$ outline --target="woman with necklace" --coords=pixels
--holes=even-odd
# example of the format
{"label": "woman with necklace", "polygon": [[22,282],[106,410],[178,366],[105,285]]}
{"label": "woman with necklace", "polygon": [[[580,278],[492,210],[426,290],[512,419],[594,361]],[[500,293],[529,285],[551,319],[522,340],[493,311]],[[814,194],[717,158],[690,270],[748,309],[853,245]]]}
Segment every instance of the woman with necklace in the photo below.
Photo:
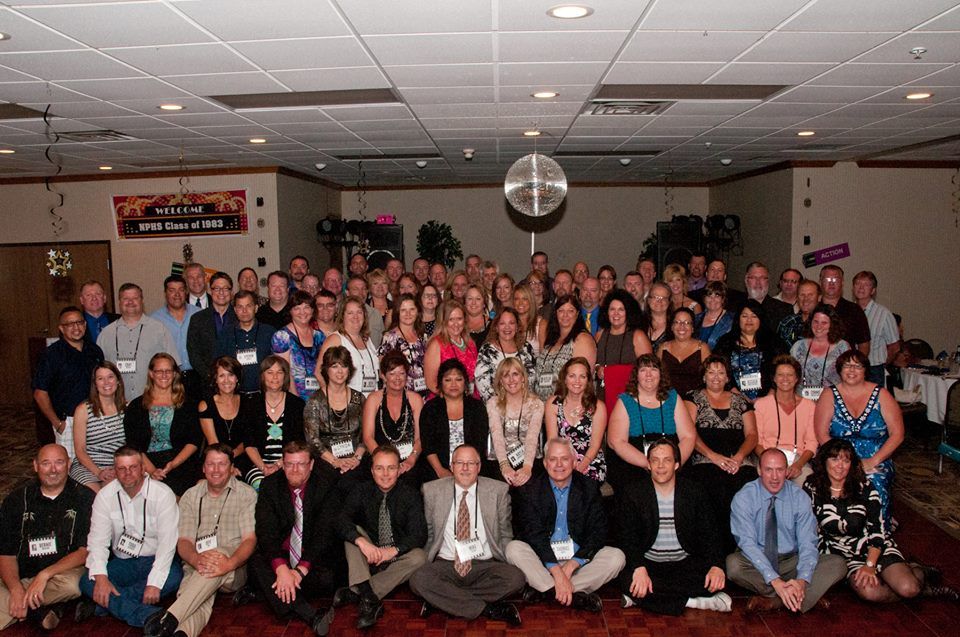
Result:
{"label": "woman with necklace", "polygon": [[702,364],[710,355],[710,350],[706,343],[693,337],[693,329],[695,314],[687,308],[683,307],[673,311],[671,316],[668,339],[661,345],[657,352],[671,381],[672,387],[685,399],[688,393],[702,386],[703,379]]}
{"label": "woman with necklace", "polygon": [[494,376],[501,361],[510,357],[517,357],[522,363],[531,379],[534,377],[536,358],[530,345],[519,333],[519,315],[515,309],[506,306],[492,322],[487,339],[479,348],[476,370],[476,383],[480,398],[484,403],[495,395]]}
{"label": "woman with necklace", "polygon": [[524,283],[520,283],[515,286],[513,293],[513,302],[512,307],[517,311],[520,321],[518,327],[520,333],[526,341],[530,343],[535,353],[539,353],[541,346],[540,341],[546,329],[546,322],[537,316],[537,307],[533,293],[528,285]]}
{"label": "woman with necklace", "polygon": [[252,396],[252,406],[244,423],[244,445],[247,456],[252,465],[242,478],[257,490],[263,478],[271,475],[282,468],[282,449],[285,444],[293,440],[304,440],[303,419],[304,401],[298,396],[288,391],[290,384],[290,369],[286,360],[276,355],[270,355],[260,363],[260,382],[261,392]]}
{"label": "woman with necklace", "polygon": [[208,400],[200,401],[198,408],[201,427],[206,443],[210,445],[221,442],[233,449],[234,469],[241,476],[249,470],[249,460],[244,452],[242,423],[246,417],[240,413],[252,408],[252,401],[238,393],[242,367],[234,357],[223,356],[213,361],[210,383],[212,394]]}
{"label": "woman with necklace", "polygon": [[[364,303],[359,297],[349,296],[344,299],[337,317],[338,331],[328,338],[320,352],[321,359],[327,349],[337,346],[345,347],[350,353],[355,370],[348,382],[350,388],[367,396],[378,388],[377,374],[379,359],[377,351],[371,340]],[[323,379],[318,377],[318,384],[322,385]]]}
{"label": "woman with necklace", "polygon": [[369,290],[369,300],[368,304],[380,313],[384,323],[385,329],[389,329],[393,320],[391,304],[391,300],[389,296],[389,282],[385,272],[381,269],[377,268],[367,273],[366,278]]}
{"label": "woman with necklace", "polygon": [[701,305],[687,295],[688,289],[688,282],[686,270],[683,266],[675,263],[665,266],[662,276],[662,279],[667,285],[670,291],[670,310],[676,310],[683,307],[692,311],[694,315],[702,311]]}
{"label": "woman with necklace", "polygon": [[840,555],[847,560],[848,571],[847,580],[851,588],[862,600],[879,603],[889,603],[915,597],[937,597],[956,602],[958,598],[957,590],[940,585],[941,573],[938,569],[913,562],[906,562],[883,519],[879,494],[864,473],[860,458],[850,441],[834,438],[822,446],[813,462],[814,471],[803,487],[810,496],[819,525],[820,553]]}
{"label": "woman with necklace", "polygon": [[[465,394],[467,372],[462,363],[454,357],[440,364],[438,384],[440,389],[438,395],[424,404],[419,421],[422,434],[423,454],[429,466],[429,470],[425,470],[425,481],[451,476],[450,460],[455,449],[462,444],[474,445],[482,459],[486,459],[489,433],[487,413],[483,402]],[[491,471],[491,463],[483,462],[483,474],[492,478],[500,473]]]}
{"label": "woman with necklace", "polygon": [[840,383],[840,376],[836,369],[836,362],[839,356],[850,349],[850,345],[841,338],[843,325],[834,308],[826,304],[818,304],[811,313],[810,319],[803,327],[803,338],[793,344],[789,354],[801,364],[801,391],[803,396],[813,401],[818,399],[823,389]]}
{"label": "woman with necklace", "polygon": [[757,477],[753,453],[758,440],[755,418],[752,405],[743,395],[728,390],[729,376],[726,359],[716,355],[708,355],[701,368],[701,377],[704,389],[694,391],[684,403],[697,432],[694,451],[684,472],[705,491],[714,508],[715,517],[725,539],[725,552],[732,552],[737,547],[729,527],[731,501],[734,496],[744,485]]}
{"label": "woman with necklace", "polygon": [[419,296],[421,311],[421,318],[424,328],[424,332],[426,339],[431,338],[435,332],[437,315],[436,311],[440,301],[440,295],[438,290],[433,284],[428,282],[422,286]]}
{"label": "woman with necklace", "polygon": [[436,333],[427,345],[424,361],[424,372],[428,388],[433,396],[439,393],[438,374],[440,363],[450,358],[456,358],[462,362],[467,372],[467,394],[479,398],[475,385],[475,373],[478,352],[474,341],[465,335],[465,309],[459,301],[451,299],[444,302],[441,309],[440,324]]}
{"label": "woman with necklace", "polygon": [[634,362],[641,355],[652,352],[652,347],[644,329],[644,318],[638,302],[625,290],[614,288],[607,296],[602,303],[598,321],[600,328],[596,336],[597,346],[597,362],[596,373],[601,394],[608,413],[612,411],[619,395],[624,389]]}
{"label": "woman with necklace", "polygon": [[650,443],[661,437],[668,437],[677,442],[681,451],[681,465],[686,462],[695,447],[696,432],[688,412],[674,390],[670,388],[669,379],[663,371],[660,360],[654,354],[644,354],[637,359],[625,391],[620,397],[609,419],[607,438],[609,448],[607,458],[608,469],[607,480],[616,490],[632,480],[649,479],[649,463],[645,454]]}
{"label": "woman with necklace", "polygon": [[340,345],[326,350],[321,361],[320,373],[324,381],[324,389],[319,390],[307,401],[303,415],[305,440],[310,445],[313,455],[319,457],[330,471],[338,476],[349,474],[359,479],[362,472],[356,471],[366,453],[366,448],[362,441],[361,417],[364,400],[363,394],[350,388],[347,383],[354,371],[353,361],[349,351]]}
{"label": "woman with necklace", "polygon": [[401,459],[399,472],[412,486],[420,487],[422,477],[417,465],[422,453],[419,425],[420,413],[424,403],[419,394],[406,389],[408,363],[400,352],[394,350],[387,353],[380,362],[380,372],[385,388],[370,394],[364,403],[362,421],[362,438],[365,448],[372,449],[388,444],[396,447]]}
{"label": "woman with necklace", "polygon": [[800,364],[791,356],[783,354],[773,359],[774,373],[772,390],[754,403],[758,434],[758,443],[755,451],[758,456],[766,449],[777,446],[787,457],[787,477],[800,487],[811,472],[810,462],[817,450],[817,441],[814,429],[815,402],[800,396],[797,392],[801,371]]}
{"label": "woman with necklace", "polygon": [[141,452],[144,470],[154,479],[164,481],[178,497],[196,482],[200,474],[197,451],[202,443],[196,403],[187,397],[179,368],[171,355],[163,352],[154,355],[149,361],[148,376],[143,395],[131,401],[124,412],[124,426],[126,444]]}
{"label": "woman with necklace", "polygon": [[409,365],[407,384],[407,389],[418,393],[422,397],[427,396],[427,387],[424,375],[424,359],[426,347],[426,340],[420,315],[420,306],[415,296],[408,294],[399,294],[393,311],[394,327],[384,334],[378,353],[381,358],[388,352],[392,350],[399,350],[405,357]]}
{"label": "woman with necklace", "polygon": [[718,343],[715,353],[725,357],[729,362],[732,380],[743,394],[752,401],[767,392],[772,383],[773,370],[772,361],[777,355],[785,353],[782,341],[766,329],[762,321],[763,311],[759,303],[750,298],[734,317],[733,328]]}
{"label": "woman with necklace", "polygon": [[272,345],[273,352],[283,358],[290,366],[290,391],[301,397],[305,401],[320,387],[315,374],[315,368],[325,338],[324,333],[311,327],[315,311],[315,298],[304,290],[297,290],[292,295],[289,303],[291,322],[273,334]]}
{"label": "woman with necklace", "polygon": [[506,358],[500,364],[493,380],[497,394],[486,403],[492,446],[487,455],[489,459],[498,461],[500,477],[513,487],[519,487],[528,482],[534,471],[542,470],[542,464],[536,461],[543,456],[539,443],[545,405],[536,395],[530,392],[526,370],[517,358]]}
{"label": "woman with necklace", "polygon": [[481,284],[472,284],[467,287],[465,295],[466,328],[469,335],[478,349],[486,340],[489,328],[489,315],[486,291]]}
{"label": "woman with necklace", "polygon": [[669,313],[670,289],[664,284],[658,281],[652,285],[646,298],[646,313],[647,333],[653,351],[657,351],[658,347],[669,337]]}
{"label": "woman with necklace", "polygon": [[112,453],[125,444],[125,437],[123,425],[126,403],[122,378],[120,373],[113,363],[106,361],[95,365],[92,375],[88,400],[81,403],[75,410],[73,431],[75,456],[69,470],[71,478],[97,492],[107,483],[116,478]]}
{"label": "woman with necklace", "polygon": [[705,341],[711,350],[715,349],[720,338],[732,329],[733,321],[733,315],[725,309],[726,293],[726,285],[719,281],[712,281],[706,284],[703,300],[706,309],[696,315],[696,335],[698,339]]}
{"label": "woman with necklace", "polygon": [[563,295],[556,300],[555,309],[546,328],[543,332],[543,341],[537,358],[535,384],[536,392],[542,401],[554,394],[559,373],[564,364],[573,357],[582,357],[587,359],[592,368],[596,361],[597,349],[596,343],[585,327],[578,300],[572,295]]}
{"label": "woman with necklace", "polygon": [[558,437],[570,439],[577,454],[575,470],[602,484],[605,480],[607,467],[603,449],[607,420],[606,406],[599,400],[594,390],[588,361],[580,356],[569,360],[561,370],[557,393],[549,399],[545,407],[545,421],[548,440]]}

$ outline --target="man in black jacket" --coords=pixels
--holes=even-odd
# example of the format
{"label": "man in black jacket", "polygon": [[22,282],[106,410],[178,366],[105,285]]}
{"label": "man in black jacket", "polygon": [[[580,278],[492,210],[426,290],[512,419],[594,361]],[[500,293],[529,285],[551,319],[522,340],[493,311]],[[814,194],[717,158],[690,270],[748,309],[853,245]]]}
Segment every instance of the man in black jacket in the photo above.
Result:
{"label": "man in black jacket", "polygon": [[208,381],[211,368],[216,356],[219,335],[225,330],[229,332],[237,323],[237,318],[231,304],[233,284],[232,278],[226,272],[217,272],[210,278],[210,295],[212,300],[210,306],[192,315],[187,330],[186,348],[193,373],[188,375],[189,380],[185,384],[189,394],[198,399],[203,396],[192,393],[204,390]]}
{"label": "man in black jacket", "polygon": [[350,586],[338,590],[334,598],[334,607],[358,601],[360,608],[357,629],[371,628],[383,614],[382,599],[395,588],[406,581],[427,560],[423,548],[427,539],[427,529],[420,492],[405,483],[398,483],[400,455],[394,446],[380,446],[371,453],[373,482],[363,482],[351,490],[336,521],[336,531],[345,544]]}
{"label": "man in black jacket", "polygon": [[329,522],[331,497],[336,492],[328,478],[312,471],[313,463],[307,443],[293,440],[283,447],[283,469],[264,479],[260,487],[255,514],[258,549],[247,563],[257,584],[275,614],[282,618],[292,614],[306,622],[317,635],[326,635],[333,617],[333,608],[326,612],[315,609],[304,596],[332,589],[333,575],[330,564],[333,560],[334,543]]}
{"label": "man in black jacket", "polygon": [[573,469],[576,455],[569,439],[553,438],[545,444],[544,458],[547,474],[534,478],[517,492],[515,499],[515,521],[519,537],[506,547],[507,561],[523,571],[529,587],[524,596],[525,601],[530,602],[553,598],[562,605],[595,612],[603,610],[600,598],[594,591],[616,577],[624,565],[624,554],[619,549],[602,545],[608,532],[598,484]]}
{"label": "man in black jacket", "polygon": [[721,591],[725,584],[723,544],[710,506],[701,490],[675,475],[679,468],[680,451],[674,442],[665,437],[652,443],[648,451],[651,479],[625,485],[616,494],[620,518],[621,544],[626,556],[626,568],[621,572],[620,581],[624,607],[638,605],[647,611],[676,616],[681,615],[685,607],[726,612],[731,611],[731,598]]}

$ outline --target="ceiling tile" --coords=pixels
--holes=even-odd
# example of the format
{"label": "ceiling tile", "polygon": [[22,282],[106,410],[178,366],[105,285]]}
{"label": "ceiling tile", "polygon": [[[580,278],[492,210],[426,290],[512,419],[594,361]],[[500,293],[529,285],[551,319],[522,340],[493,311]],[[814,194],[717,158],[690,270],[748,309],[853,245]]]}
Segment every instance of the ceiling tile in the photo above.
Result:
{"label": "ceiling tile", "polygon": [[348,35],[350,31],[338,14],[326,0],[228,0],[204,0],[200,2],[180,2],[175,5],[177,9],[220,38],[227,41],[314,37]]}
{"label": "ceiling tile", "polygon": [[829,103],[847,103],[859,101],[884,91],[882,87],[864,86],[847,87],[843,86],[801,86],[789,88],[771,99],[776,102]]}
{"label": "ceiling tile", "polygon": [[648,0],[606,0],[590,3],[595,12],[585,18],[569,20],[554,18],[546,14],[548,10],[559,3],[555,0],[524,0],[520,2],[513,0],[494,0],[497,2],[498,30],[502,32],[517,31],[601,30],[631,28],[649,4]]}
{"label": "ceiling tile", "polygon": [[811,84],[818,85],[845,86],[893,86],[914,81],[921,77],[928,75],[946,67],[941,64],[918,63],[888,64],[863,64],[851,63],[843,65],[814,80]]}
{"label": "ceiling tile", "polygon": [[[31,76],[6,67],[0,67],[0,83],[15,82],[26,82],[33,81],[36,79]],[[2,57],[0,57],[0,62],[2,62]]]}
{"label": "ceiling tile", "polygon": [[75,49],[79,47],[78,43],[36,22],[16,13],[12,10],[4,7],[0,7],[0,23],[3,27],[4,32],[14,36],[10,39],[3,41],[2,52],[35,51],[48,51],[70,49]]}
{"label": "ceiling tile", "polygon": [[620,61],[654,62],[659,61],[686,62],[725,62],[734,58],[762,37],[762,33],[757,32],[693,31],[657,31],[641,30],[636,32],[618,59]]}
{"label": "ceiling tile", "polygon": [[402,95],[409,104],[441,105],[452,104],[478,104],[494,102],[494,90],[492,86],[488,87],[446,88],[411,88],[401,89]]}
{"label": "ceiling tile", "polygon": [[658,1],[642,23],[642,29],[718,31],[768,30],[776,26],[806,4],[809,0],[780,0],[776,2],[770,2],[766,0],[714,0],[705,3],[699,0],[672,0],[668,2]]}
{"label": "ceiling tile", "polygon": [[184,95],[183,91],[165,82],[150,78],[130,78],[128,79],[96,79],[63,81],[59,83],[65,88],[82,93],[91,97],[106,100],[118,100],[152,98],[175,98]]}
{"label": "ceiling tile", "polygon": [[381,88],[389,88],[390,84],[377,67],[331,68],[287,71],[273,71],[269,74],[294,91],[315,91]]}
{"label": "ceiling tile", "polygon": [[495,117],[497,113],[497,106],[493,104],[418,104],[412,107],[417,116],[421,118],[437,118],[460,117],[468,118],[491,117]]}
{"label": "ceiling tile", "polygon": [[758,63],[732,63],[710,78],[709,84],[763,84],[790,85],[801,84],[830,69],[831,64],[776,63],[772,64]]}
{"label": "ceiling tile", "polygon": [[628,31],[563,31],[559,32],[512,32],[500,33],[498,39],[498,61],[503,62],[518,62],[522,63],[543,62],[574,62],[597,61],[607,63],[621,46]]}
{"label": "ceiling tile", "polygon": [[696,84],[701,83],[724,66],[719,63],[676,63],[654,62],[617,62],[603,80],[604,84]]}
{"label": "ceiling tile", "polygon": [[143,74],[98,52],[89,50],[54,52],[0,54],[0,64],[50,81],[85,79],[141,77]]}
{"label": "ceiling tile", "polygon": [[97,47],[178,44],[212,41],[211,37],[192,25],[167,5],[153,2],[141,3],[114,3],[106,5],[85,4],[80,6],[49,6],[25,7],[20,9],[23,13],[51,27],[92,47]]}
{"label": "ceiling tile", "polygon": [[[583,85],[537,85],[515,86],[501,86],[498,91],[501,102],[532,102],[543,103],[566,102],[581,103],[587,99],[596,87],[593,83]],[[548,90],[558,93],[558,97],[548,100],[539,100],[532,97],[533,93]]]}
{"label": "ceiling tile", "polygon": [[820,33],[774,32],[738,60],[742,62],[806,62],[810,63],[825,62],[839,63],[847,61],[890,39],[893,34],[887,33]]}
{"label": "ceiling tile", "polygon": [[842,2],[817,2],[785,26],[782,30],[797,31],[840,31],[855,32],[898,31],[920,24],[955,5],[955,0],[912,0],[905,2],[898,0],[846,0]]}
{"label": "ceiling tile", "polygon": [[529,64],[498,64],[500,85],[513,85],[584,84],[594,84],[599,81],[608,64],[604,63],[597,63],[586,62],[582,63],[551,63]]}
{"label": "ceiling tile", "polygon": [[445,87],[455,87],[459,86],[476,87],[493,86],[494,78],[494,64],[456,64],[454,65],[429,65],[389,66],[385,68],[385,72],[398,88]]}
{"label": "ceiling tile", "polygon": [[282,70],[347,67],[371,66],[373,62],[356,39],[352,37],[329,37],[327,38],[312,38],[239,42],[231,44],[237,51],[265,70]]}
{"label": "ceiling tile", "polygon": [[324,108],[325,113],[334,120],[342,122],[391,119],[412,119],[412,115],[407,107],[401,104],[380,104],[376,105],[365,105]]}
{"label": "ceiling tile", "polygon": [[451,64],[493,63],[493,33],[462,33],[446,34],[372,35],[363,39],[379,63],[384,66],[395,65]]}
{"label": "ceiling tile", "polygon": [[491,0],[464,0],[456,2],[456,10],[452,10],[448,0],[417,0],[413,2],[370,2],[366,0],[338,0],[338,4],[343,10],[348,21],[362,34],[470,32],[489,29],[492,23]]}
{"label": "ceiling tile", "polygon": [[960,33],[937,33],[924,32],[920,33],[907,33],[892,40],[858,59],[857,62],[878,62],[899,63],[912,61],[915,57],[910,51],[916,47],[922,47],[928,50],[920,56],[923,62],[931,62],[954,63],[960,61]]}
{"label": "ceiling tile", "polygon": [[220,95],[269,93],[282,91],[284,87],[271,78],[269,74],[261,72],[244,73],[205,74],[191,75],[173,75],[162,77],[168,82],[194,94],[203,96]]}
{"label": "ceiling tile", "polygon": [[143,47],[116,49],[102,49],[105,53],[151,75],[170,75],[178,73],[182,68],[188,68],[197,73],[214,73],[252,71],[256,70],[254,66],[244,60],[222,44],[196,44],[158,47]]}

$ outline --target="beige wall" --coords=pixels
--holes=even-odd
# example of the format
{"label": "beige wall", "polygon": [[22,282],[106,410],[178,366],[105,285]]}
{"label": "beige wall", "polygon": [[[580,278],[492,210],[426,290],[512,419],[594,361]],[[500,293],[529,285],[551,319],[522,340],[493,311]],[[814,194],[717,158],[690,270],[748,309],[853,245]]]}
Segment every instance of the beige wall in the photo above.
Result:
{"label": "beige wall", "polygon": [[[953,199],[952,170],[888,168],[859,168],[855,163],[840,163],[831,168],[801,168],[793,170],[793,235],[790,260],[799,267],[803,253],[845,242],[850,244],[851,256],[836,262],[846,271],[845,295],[851,299],[852,278],[859,270],[872,270],[880,280],[877,301],[903,316],[907,336],[926,339],[937,352],[943,349],[954,352],[960,338],[960,237]],[[819,271],[818,267],[802,271],[807,276],[817,278]],[[811,236],[811,246],[803,246],[803,235]],[[812,200],[809,209],[803,203],[805,198]]]}
{"label": "beige wall", "polygon": [[[522,277],[528,272],[531,249],[530,229],[536,229],[535,247],[549,254],[551,271],[566,267],[571,268],[576,260],[586,259],[594,275],[602,264],[613,265],[620,277],[634,267],[644,239],[656,230],[655,222],[670,219],[665,209],[664,189],[657,187],[616,187],[606,188],[573,186],[569,190],[565,204],[552,214],[540,219],[530,219],[513,211],[506,201],[502,187],[367,191],[366,195],[368,219],[380,214],[395,214],[399,223],[404,225],[405,258],[408,268],[416,256],[416,237],[420,226],[432,218],[450,224],[462,244],[464,256],[476,252],[486,259],[494,258],[503,270]],[[672,188],[674,214],[704,214],[708,207],[708,190],[704,188]],[[342,192],[341,197],[344,218],[357,218],[356,192]]]}
{"label": "beige wall", "polygon": [[338,191],[312,182],[282,174],[277,174],[277,204],[279,212],[279,257],[282,270],[286,268],[292,257],[299,254],[307,257],[310,262],[312,271],[322,277],[323,270],[330,266],[331,260],[330,251],[317,240],[316,222],[329,215],[340,217],[340,196]]}
{"label": "beige wall", "polygon": [[[126,280],[136,282],[144,289],[146,309],[151,312],[163,304],[162,281],[169,272],[171,262],[183,262],[182,247],[186,242],[192,245],[195,260],[209,267],[225,270],[233,276],[244,266],[256,266],[257,256],[267,257],[267,267],[257,269],[261,276],[280,265],[276,173],[192,177],[187,186],[193,191],[247,188],[250,234],[218,237],[187,237],[168,239],[118,240],[111,205],[111,195],[171,193],[179,191],[178,178],[102,180],[56,183],[56,189],[65,195],[65,205],[59,210],[64,219],[63,241],[111,240],[114,282],[117,287]],[[0,243],[54,242],[48,210],[56,201],[55,195],[48,193],[42,184],[2,185],[0,200],[0,223],[4,229]],[[256,207],[256,197],[264,197],[264,207]],[[257,228],[258,218],[264,219],[264,229]],[[265,241],[265,249],[259,249],[258,240]]]}

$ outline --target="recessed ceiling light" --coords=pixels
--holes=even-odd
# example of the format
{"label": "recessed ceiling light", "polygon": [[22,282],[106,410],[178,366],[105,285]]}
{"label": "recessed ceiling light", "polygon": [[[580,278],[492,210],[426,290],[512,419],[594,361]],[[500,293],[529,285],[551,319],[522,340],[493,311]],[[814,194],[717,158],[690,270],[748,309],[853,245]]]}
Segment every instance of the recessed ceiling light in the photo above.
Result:
{"label": "recessed ceiling light", "polygon": [[563,19],[574,19],[586,17],[593,13],[593,9],[584,5],[564,4],[552,7],[546,13],[552,17]]}
{"label": "recessed ceiling light", "polygon": [[558,92],[548,91],[540,91],[532,94],[532,97],[539,99],[549,99],[554,98],[558,96]]}
{"label": "recessed ceiling light", "polygon": [[107,171],[111,170],[114,168],[111,166],[103,165],[98,167],[100,169],[98,170]]}
{"label": "recessed ceiling light", "polygon": [[529,130],[523,132],[523,135],[529,137],[536,137],[541,135],[541,132],[537,130]]}
{"label": "recessed ceiling light", "polygon": [[0,40],[7,40],[11,38],[11,37],[9,34],[0,32]]}
{"label": "recessed ceiling light", "polygon": [[911,100],[920,100],[929,98],[933,96],[933,94],[928,92],[919,92],[915,93],[912,93],[905,96],[906,99]]}
{"label": "recessed ceiling light", "polygon": [[0,149],[0,154],[14,154],[16,151],[12,149]]}
{"label": "recessed ceiling light", "polygon": [[797,133],[797,135],[803,137],[807,137],[814,136],[816,132],[812,131],[801,131]]}
{"label": "recessed ceiling light", "polygon": [[256,144],[262,144],[266,143],[267,140],[263,138],[251,138],[250,140],[249,138],[249,143]]}
{"label": "recessed ceiling light", "polygon": [[159,109],[167,111],[177,111],[184,110],[184,106],[176,104],[162,104],[158,106]]}

